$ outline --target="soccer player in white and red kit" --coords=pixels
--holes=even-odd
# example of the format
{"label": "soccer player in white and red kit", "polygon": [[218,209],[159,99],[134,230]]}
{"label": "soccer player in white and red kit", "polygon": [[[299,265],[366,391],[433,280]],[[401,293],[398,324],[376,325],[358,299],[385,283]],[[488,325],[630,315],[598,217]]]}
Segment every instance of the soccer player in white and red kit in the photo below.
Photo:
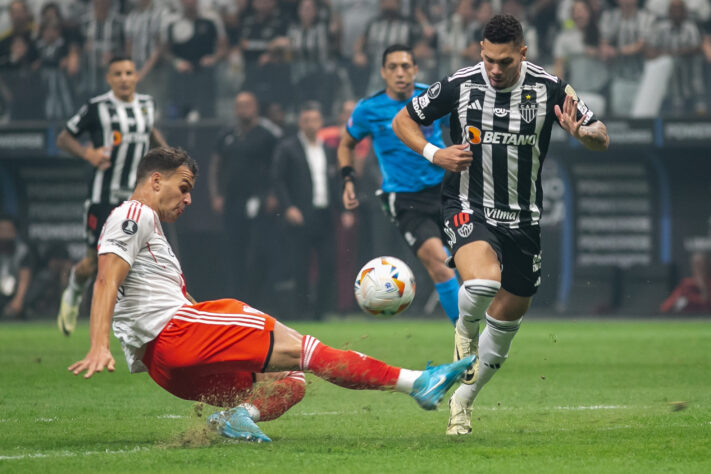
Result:
{"label": "soccer player in white and red kit", "polygon": [[164,147],[150,150],[139,163],[136,188],[130,199],[115,209],[107,220],[99,240],[98,250],[99,260],[90,320],[91,347],[85,358],[68,367],[76,375],[86,370],[86,378],[105,369],[114,371],[114,361],[109,348],[109,334],[112,321],[114,333],[121,343],[131,372],[147,371],[156,383],[177,397],[224,406],[239,406],[210,416],[209,421],[223,436],[258,441],[270,441],[253,422],[276,417],[302,398],[304,376],[299,372],[287,372],[271,377],[270,387],[279,389],[249,391],[255,373],[258,380],[264,372],[308,371],[335,384],[352,389],[395,390],[409,394],[425,409],[434,409],[448,389],[473,365],[474,357],[419,371],[398,368],[356,352],[338,350],[325,345],[312,336],[303,336],[270,316],[240,301],[228,299],[198,303],[188,294],[181,266],[164,235],[160,222],[175,222],[191,202],[191,193],[197,173],[197,164],[183,150]]}

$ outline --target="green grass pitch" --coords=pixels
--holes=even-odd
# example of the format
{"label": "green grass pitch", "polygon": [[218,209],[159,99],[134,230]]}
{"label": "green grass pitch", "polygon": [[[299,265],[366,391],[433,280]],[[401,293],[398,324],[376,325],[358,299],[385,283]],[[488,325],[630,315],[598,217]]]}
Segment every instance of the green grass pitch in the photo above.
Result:
{"label": "green grass pitch", "polygon": [[[528,320],[516,337],[509,360],[476,401],[473,435],[454,439],[444,435],[448,414],[445,403],[435,412],[423,412],[409,397],[395,393],[349,391],[307,376],[307,396],[279,420],[260,424],[274,443],[259,445],[224,440],[204,430],[205,407],[201,418],[194,403],[176,399],[153,383],[146,374],[130,375],[115,339],[112,346],[118,369],[112,374],[103,373],[87,381],[65,371],[67,366],[84,355],[88,347],[88,326],[83,326],[70,338],[62,337],[51,323],[0,324],[0,472],[256,472],[396,472],[413,473],[504,472],[619,473],[642,472],[711,472],[711,321],[552,321]],[[429,358],[436,364],[451,360],[452,330],[445,321],[396,320],[380,321],[357,319],[316,324],[294,324],[296,328],[338,348],[350,348],[408,368],[422,368]]]}

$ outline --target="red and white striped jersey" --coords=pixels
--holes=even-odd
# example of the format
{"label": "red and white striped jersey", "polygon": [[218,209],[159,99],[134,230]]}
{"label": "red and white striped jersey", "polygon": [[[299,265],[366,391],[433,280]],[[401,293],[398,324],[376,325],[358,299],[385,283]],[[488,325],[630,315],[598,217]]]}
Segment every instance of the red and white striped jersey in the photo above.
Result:
{"label": "red and white striped jersey", "polygon": [[165,236],[155,210],[134,200],[126,201],[116,208],[107,220],[98,243],[98,255],[114,253],[127,262],[131,268],[123,284],[119,287],[113,318],[113,331],[121,343],[131,372],[139,372],[147,370],[141,361],[147,343],[155,339],[179,308],[190,303],[185,294],[185,281],[180,264]]}

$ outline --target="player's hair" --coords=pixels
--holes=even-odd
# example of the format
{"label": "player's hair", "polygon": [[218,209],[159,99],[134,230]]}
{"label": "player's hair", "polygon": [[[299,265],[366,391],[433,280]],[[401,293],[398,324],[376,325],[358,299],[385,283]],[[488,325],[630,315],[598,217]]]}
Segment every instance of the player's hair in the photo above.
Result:
{"label": "player's hair", "polygon": [[137,170],[137,184],[140,183],[152,173],[156,171],[163,173],[172,173],[184,164],[196,177],[198,173],[198,167],[195,161],[186,151],[181,148],[167,147],[157,147],[148,151],[139,162]]}
{"label": "player's hair", "polygon": [[412,60],[413,64],[416,64],[416,60],[412,48],[406,45],[402,44],[394,44],[387,47],[384,51],[382,55],[382,66],[385,66],[387,57],[389,54],[397,52],[405,52],[409,54]]}
{"label": "player's hair", "polygon": [[516,45],[523,45],[523,32],[521,24],[514,16],[506,14],[500,14],[492,17],[486,25],[483,32],[483,39],[495,44],[503,44],[512,42]]}
{"label": "player's hair", "polygon": [[321,104],[317,101],[316,101],[310,100],[312,101],[307,101],[300,105],[299,112],[302,113],[312,111],[316,111],[320,113],[322,113],[322,108]]}
{"label": "player's hair", "polygon": [[113,56],[112,56],[107,66],[107,69],[113,64],[117,62],[128,61],[134,62],[133,61],[133,60],[130,56],[123,54],[117,54]]}

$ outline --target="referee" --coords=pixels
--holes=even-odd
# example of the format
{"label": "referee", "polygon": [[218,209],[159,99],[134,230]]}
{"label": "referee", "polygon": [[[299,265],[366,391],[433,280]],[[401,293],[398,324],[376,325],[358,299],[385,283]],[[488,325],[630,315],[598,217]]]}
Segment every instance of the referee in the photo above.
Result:
{"label": "referee", "polygon": [[[138,79],[134,62],[127,56],[117,56],[109,61],[106,79],[111,91],[92,98],[69,120],[57,139],[57,145],[62,151],[85,160],[95,168],[88,198],[86,202],[86,225],[87,251],[85,257],[72,268],[67,288],[63,292],[57,320],[59,329],[68,336],[75,330],[82,294],[97,271],[97,244],[103,225],[113,209],[130,196],[135,186],[138,162],[151,146],[167,146],[162,134],[154,127],[156,105],[151,96],[135,93]],[[77,139],[86,132],[92,144],[86,147]]]}

